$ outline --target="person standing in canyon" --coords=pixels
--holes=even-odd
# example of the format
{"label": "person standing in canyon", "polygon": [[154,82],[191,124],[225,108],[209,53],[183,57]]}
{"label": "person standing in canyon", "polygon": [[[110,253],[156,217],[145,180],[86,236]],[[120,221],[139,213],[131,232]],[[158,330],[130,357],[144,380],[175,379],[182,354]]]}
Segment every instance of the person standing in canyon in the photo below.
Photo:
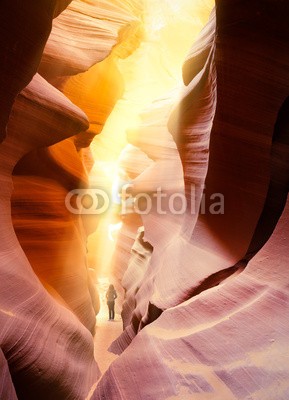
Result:
{"label": "person standing in canyon", "polygon": [[114,320],[115,314],[115,309],[114,311],[115,303],[115,299],[117,298],[117,294],[115,289],[113,285],[111,283],[106,293],[106,296],[109,313],[109,320]]}

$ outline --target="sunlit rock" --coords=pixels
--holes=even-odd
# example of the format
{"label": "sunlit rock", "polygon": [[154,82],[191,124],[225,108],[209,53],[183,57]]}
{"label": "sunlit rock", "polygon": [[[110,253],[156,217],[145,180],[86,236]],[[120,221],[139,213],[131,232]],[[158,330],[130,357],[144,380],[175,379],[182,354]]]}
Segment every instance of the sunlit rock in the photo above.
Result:
{"label": "sunlit rock", "polygon": [[87,183],[84,170],[73,143],[67,140],[45,149],[40,149],[31,153],[19,162],[14,170],[13,184],[12,209],[13,225],[19,241],[28,259],[36,274],[48,291],[52,290],[57,299],[70,308],[84,325],[93,332],[95,324],[95,315],[99,309],[97,295],[88,273],[86,262],[86,235],[92,232],[86,232],[82,219],[78,214],[73,214],[66,205],[67,195],[70,190],[87,187]]}
{"label": "sunlit rock", "polygon": [[[150,243],[144,240],[144,228],[140,227],[138,230],[137,237],[131,249],[131,256],[128,263],[125,271],[122,275],[121,283],[125,290],[125,297],[122,306],[122,318],[124,327],[129,326],[132,321],[134,311],[136,307],[136,294],[140,287],[143,278],[147,268],[148,262],[150,261],[151,255],[153,248]],[[111,348],[111,350],[117,353],[117,347],[114,343]],[[121,233],[125,236],[125,232]],[[121,349],[124,346],[120,346]]]}
{"label": "sunlit rock", "polygon": [[[124,350],[119,359],[114,362],[97,387],[96,398],[104,396],[115,400],[120,396],[155,397],[159,399],[190,399],[204,395],[206,399],[286,398],[288,391],[288,366],[286,362],[288,328],[288,280],[285,276],[288,254],[286,243],[288,232],[288,203],[284,211],[288,188],[288,27],[285,16],[289,8],[284,2],[257,2],[251,7],[238,2],[217,1],[215,30],[214,14],[194,45],[184,67],[184,81],[187,86],[179,106],[171,115],[168,126],[175,138],[183,166],[186,199],[188,206],[178,235],[165,247],[153,242],[153,253],[135,297],[134,310],[128,310],[133,316],[123,335],[113,344],[112,350],[118,352]],[[142,375],[131,376],[130,385],[124,385],[122,371],[142,370]],[[145,237],[156,235],[158,224],[145,230]],[[268,26],[274,26],[274,33]],[[198,189],[191,191],[192,186]]]}
{"label": "sunlit rock", "polygon": [[[164,306],[157,304],[155,297],[159,296],[168,302],[174,297],[186,295],[185,285],[191,285],[190,281],[184,276],[191,273],[191,267],[188,261],[191,260],[191,250],[180,231],[186,226],[185,211],[188,215],[187,223],[193,225],[197,218],[200,199],[202,192],[201,184],[204,183],[207,168],[209,140],[215,109],[215,70],[213,62],[214,46],[214,40],[211,40],[211,56],[209,60],[201,70],[200,77],[186,89],[183,102],[186,115],[182,118],[181,110],[175,111],[176,116],[180,118],[177,127],[184,130],[191,137],[190,152],[186,160],[191,161],[190,171],[195,173],[193,192],[185,182],[186,193],[184,195],[183,176],[183,171],[176,145],[166,126],[169,116],[176,101],[175,91],[167,92],[167,98],[156,100],[147,111],[142,114],[141,127],[137,132],[129,131],[128,138],[154,159],[154,163],[131,182],[133,194],[141,199],[137,204],[142,218],[145,230],[145,238],[154,248],[152,256],[138,288],[135,301],[136,306],[132,318],[131,325],[127,327],[121,338],[112,347],[113,351],[119,352],[119,348],[127,344],[132,336],[131,329],[136,332],[144,325],[157,317]],[[188,106],[196,99],[195,110]],[[214,30],[214,15],[211,24],[211,30]],[[212,255],[212,262],[216,262],[217,258]],[[124,286],[127,291],[131,287]],[[152,310],[153,306],[157,306],[156,310]],[[175,279],[168,279],[169,275]],[[191,159],[194,153],[195,160]]]}
{"label": "sunlit rock", "polygon": [[[109,58],[95,65],[85,72],[69,78],[61,87],[62,92],[75,104],[81,108],[87,115],[90,123],[89,128],[89,142],[82,147],[88,147],[95,136],[101,132],[106,121],[113,109],[116,103],[122,95],[124,90],[124,86],[122,77],[117,66],[115,58],[109,56]],[[88,138],[88,133],[82,134],[83,139]]]}
{"label": "sunlit rock", "polygon": [[96,1],[74,0],[60,16],[54,21],[52,31],[44,51],[40,68],[40,73],[48,79],[58,76],[74,75],[87,70],[93,65],[101,61],[110,53],[112,48],[118,41],[123,42],[123,35],[131,35],[140,23],[140,18],[142,10],[142,2],[133,0],[117,1],[111,2],[107,0]]}
{"label": "sunlit rock", "polygon": [[[288,399],[288,244],[288,125],[289,6],[283,1],[248,2],[217,0],[213,11],[213,1],[170,0],[120,1],[75,0],[56,21],[39,68],[39,73],[16,99],[8,127],[8,135],[0,145],[1,216],[0,343],[0,398],[17,399],[171,399]],[[3,1],[1,49],[9,49],[1,70],[4,128],[15,96],[29,81],[35,72],[54,17],[68,5],[66,1],[40,6],[18,8]],[[124,331],[109,347],[115,360],[100,381],[91,334],[99,307],[93,280],[98,278],[115,282],[122,311]],[[74,203],[66,204],[72,190],[86,190],[89,185],[89,197],[97,188],[107,197],[108,208],[101,215],[97,214],[98,200],[90,196],[93,206],[82,207],[83,216],[74,213]],[[209,21],[196,40],[196,35],[209,16]],[[95,341],[97,358],[101,353],[100,344]],[[14,10],[20,24],[10,24],[14,17]],[[12,172],[14,188],[11,208]],[[30,47],[32,34],[37,36]]]}
{"label": "sunlit rock", "polygon": [[[124,79],[126,90],[122,99],[117,105],[114,111],[131,110],[127,116],[127,121],[131,121],[131,125],[127,127],[126,136],[128,141],[138,147],[153,160],[150,166],[144,170],[132,180],[132,194],[135,198],[136,208],[140,208],[142,221],[133,223],[131,217],[123,226],[120,233],[113,262],[116,279],[121,280],[128,263],[130,254],[125,254],[126,243],[131,243],[132,225],[135,233],[140,225],[145,224],[145,238],[153,246],[157,245],[156,254],[178,235],[183,217],[182,207],[187,205],[182,203],[183,197],[183,171],[176,146],[166,126],[171,110],[177,101],[178,89],[183,85],[180,81],[181,71],[180,65],[202,23],[195,16],[194,12],[199,16],[200,8],[208,17],[208,5],[197,5],[186,2],[182,3],[183,10],[171,2],[157,3],[152,1],[146,3],[144,24],[147,29],[147,36],[142,44],[132,56],[119,65]],[[159,263],[159,256],[153,255],[151,263],[141,285],[134,317],[134,331],[145,322],[141,322],[142,316],[147,321],[155,317],[146,315],[146,311],[153,291],[152,279]],[[139,161],[131,158],[131,165],[137,170]],[[178,20],[170,18],[177,13]],[[177,210],[175,214],[171,211],[175,206]],[[187,36],[183,32],[191,32]],[[94,150],[94,141],[91,148]],[[132,119],[135,114],[137,119]],[[155,196],[160,194],[159,199]]]}
{"label": "sunlit rock", "polygon": [[[114,274],[122,280],[122,284],[126,292],[124,306],[122,314],[126,329],[121,337],[111,346],[111,350],[118,353],[123,344],[127,345],[131,336],[130,329],[136,332],[141,324],[142,315],[147,319],[154,318],[145,314],[153,291],[152,279],[159,259],[159,252],[155,251],[155,247],[160,249],[168,245],[174,236],[178,235],[183,215],[179,211],[183,204],[177,204],[179,199],[183,199],[183,176],[181,164],[176,146],[166,127],[166,123],[175,98],[174,91],[168,94],[167,98],[155,101],[152,106],[141,115],[141,124],[139,130],[131,130],[128,135],[129,140],[140,148],[152,161],[145,169],[142,163],[142,157],[135,158],[128,153],[129,157],[126,162],[127,169],[141,167],[138,174],[129,183],[131,191],[127,193],[128,200],[133,197],[132,214],[128,220],[123,220],[124,225],[121,231],[117,246],[124,247],[126,233],[130,238],[133,218],[134,214],[135,229],[141,225],[140,216],[144,225],[144,237],[141,243],[146,243],[150,250],[146,256],[139,258],[132,249],[132,255],[120,260],[117,251],[113,262]],[[123,272],[120,276],[120,265],[123,265]],[[150,257],[152,248],[154,248],[153,256]],[[132,248],[138,244],[138,239]],[[134,310],[131,308],[134,303]],[[135,271],[133,267],[135,262]]]}

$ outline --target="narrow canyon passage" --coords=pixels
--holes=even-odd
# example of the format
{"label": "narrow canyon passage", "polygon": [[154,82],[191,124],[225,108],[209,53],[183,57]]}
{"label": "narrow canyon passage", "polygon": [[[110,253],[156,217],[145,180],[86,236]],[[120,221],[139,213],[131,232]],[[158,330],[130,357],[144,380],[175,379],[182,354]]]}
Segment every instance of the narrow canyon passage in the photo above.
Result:
{"label": "narrow canyon passage", "polygon": [[[288,125],[289,99],[289,2],[280,0],[44,0],[37,5],[30,0],[3,0],[0,4],[0,341],[0,400],[289,400],[289,274]],[[110,308],[115,301],[115,319],[110,320],[107,296],[110,285]]]}

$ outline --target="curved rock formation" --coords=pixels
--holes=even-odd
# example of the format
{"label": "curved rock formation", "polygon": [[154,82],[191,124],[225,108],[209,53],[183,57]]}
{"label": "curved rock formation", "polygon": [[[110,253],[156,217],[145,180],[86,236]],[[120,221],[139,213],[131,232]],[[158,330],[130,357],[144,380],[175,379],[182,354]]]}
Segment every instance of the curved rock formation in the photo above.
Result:
{"label": "curved rock formation", "polygon": [[[4,55],[0,70],[2,118],[0,122],[0,206],[1,210],[0,251],[0,397],[4,399],[78,399],[154,399],[287,400],[289,393],[288,343],[289,327],[288,259],[289,211],[289,136],[289,51],[288,4],[283,0],[267,1],[216,0],[216,8],[192,48],[183,66],[183,91],[176,107],[176,90],[181,86],[179,64],[210,6],[211,1],[113,1],[75,0],[55,22],[39,70],[60,92],[38,74],[18,96],[11,111],[14,98],[35,74],[54,17],[68,5],[69,1],[55,1],[32,5],[30,0],[21,5],[4,1],[0,6],[0,53]],[[115,191],[124,183],[131,183],[127,212],[108,216],[123,223],[112,264],[115,278],[124,289],[123,316],[124,332],[109,348],[119,355],[102,378],[94,357],[92,334],[99,303],[87,269],[86,239],[97,219],[72,215],[65,207],[65,198],[69,190],[88,187],[87,171],[91,171],[90,181],[97,184],[103,177],[92,175],[111,163],[111,171],[126,142],[132,143],[122,152],[119,162],[121,169]],[[11,110],[7,137],[3,134]],[[99,161],[93,168],[91,155]]]}
{"label": "curved rock formation", "polygon": [[[260,399],[286,399],[288,395],[288,318],[289,304],[287,270],[288,259],[287,242],[289,231],[289,202],[270,240],[249,264],[246,270],[236,278],[208,291],[164,312],[156,321],[143,329],[120,358],[113,363],[105,377],[98,386],[96,399],[104,398],[115,399],[122,397],[127,398],[134,398],[181,399],[187,400],[196,398],[217,399],[246,399],[250,397]],[[130,374],[130,385],[125,383],[121,371],[142,371],[142,374]]]}
{"label": "curved rock formation", "polygon": [[[3,262],[1,296],[1,323],[4,328],[0,335],[1,357],[1,368],[7,387],[0,386],[4,398],[13,398],[16,389],[17,398],[83,399],[88,397],[99,376],[99,371],[93,356],[93,345],[92,338],[86,328],[93,332],[95,321],[95,315],[99,307],[94,285],[89,276],[86,264],[86,237],[91,231],[91,221],[70,214],[65,207],[65,197],[69,190],[87,187],[87,176],[78,151],[88,146],[94,135],[100,132],[116,101],[123,91],[122,81],[115,63],[115,56],[125,58],[138,46],[140,39],[133,42],[130,36],[132,32],[135,39],[140,34],[138,15],[140,2],[122,2],[112,5],[104,2],[90,5],[86,2],[75,1],[71,7],[56,23],[43,57],[39,71],[58,85],[64,74],[72,74],[84,70],[104,58],[110,51],[113,44],[120,41],[109,61],[92,67],[84,78],[78,77],[83,86],[68,80],[62,90],[88,113],[90,129],[87,133],[88,123],[86,115],[39,75],[35,75],[32,81],[19,95],[12,111],[7,137],[0,148],[2,178],[8,186],[7,193],[2,190],[3,203],[6,208],[3,221],[7,237],[3,242],[1,257]],[[16,42],[15,50],[9,40],[2,45],[11,52],[11,60],[19,67],[23,61],[23,78],[16,68],[20,83],[12,76],[13,82],[11,99],[28,83],[37,69],[45,42],[51,29],[51,20],[69,4],[63,1],[50,6],[45,22],[37,5],[32,11],[30,3],[13,15],[8,5],[5,11],[20,23],[16,30],[10,32]],[[54,40],[62,31],[61,25],[66,19],[82,28],[80,32],[72,28],[77,49],[76,54],[70,38],[66,48],[63,43],[63,38],[51,47]],[[95,42],[93,53],[87,42],[81,52],[79,45],[83,40],[83,22],[87,27],[88,43]],[[13,223],[17,236],[17,240],[9,217],[12,169],[14,188],[12,202]],[[31,46],[24,62],[20,57],[13,60],[18,51],[23,53],[30,42]],[[52,50],[54,68],[46,68],[47,55]],[[13,101],[9,101],[10,92],[6,91],[6,100],[9,113]],[[37,40],[31,44],[31,35],[36,32],[38,25],[39,29]],[[104,32],[103,51],[99,53],[102,32]],[[12,68],[8,56],[4,73]],[[38,18],[37,24],[30,23],[33,17]],[[19,295],[10,290],[9,281]],[[10,373],[14,383],[10,389]],[[27,305],[25,312],[18,309]],[[22,28],[23,38],[18,39]],[[89,88],[93,80],[95,86]],[[73,63],[72,52],[76,57]]]}
{"label": "curved rock formation", "polygon": [[68,5],[71,0],[46,0],[36,3],[31,0],[19,3],[14,1],[3,0],[0,5],[0,53],[1,57],[0,76],[0,105],[1,109],[0,120],[0,142],[5,136],[6,127],[12,106],[16,96],[30,81],[36,72],[41,58],[44,47],[51,30],[52,24],[52,19]]}
{"label": "curved rock formation", "polygon": [[[187,28],[193,38],[199,22],[193,15],[201,9],[205,10],[207,5],[194,4],[184,1],[181,6],[190,13],[177,13],[179,20],[175,20],[171,17],[178,11],[178,7],[170,3],[165,11],[163,3],[147,2],[144,20],[144,25],[147,30],[147,37],[137,51],[120,67],[124,77],[126,89],[122,103],[123,108],[129,106],[131,120],[134,112],[140,114],[139,128],[134,129],[130,128],[127,135],[129,142],[137,146],[153,160],[150,167],[145,170],[137,177],[133,179],[132,195],[140,196],[138,204],[142,209],[151,208],[147,214],[142,216],[145,227],[145,239],[155,248],[161,252],[164,247],[178,235],[183,217],[182,212],[175,216],[169,209],[172,204],[178,209],[182,206],[180,198],[183,194],[183,184],[182,169],[177,149],[166,126],[170,111],[175,103],[180,85],[178,68],[190,44],[188,37],[183,38]],[[132,232],[136,232],[138,226],[143,225],[138,222],[132,223],[132,216],[122,229],[116,248],[116,255],[113,263],[117,278],[121,280],[129,260],[129,253],[125,250],[131,247]],[[144,278],[138,295],[140,311],[135,310],[134,323],[134,331],[142,324],[141,319],[145,314],[153,289],[152,281],[160,256],[152,257],[151,265]],[[158,192],[160,188],[160,199],[162,210],[158,212],[159,200],[156,196]],[[131,159],[131,165],[137,169],[137,160]],[[167,22],[175,34],[166,26]],[[149,198],[147,205],[145,195]],[[147,72],[143,78],[143,70]],[[131,292],[130,287],[124,287]],[[152,319],[147,316],[147,321]]]}
{"label": "curved rock formation", "polygon": [[[147,268],[148,263],[150,260],[153,249],[150,243],[144,240],[144,230],[142,226],[138,231],[137,237],[134,244],[131,249],[132,254],[128,264],[125,272],[121,281],[122,286],[126,289],[125,296],[122,306],[122,318],[124,327],[129,326],[134,317],[134,313],[136,306],[136,296],[139,289]],[[111,347],[112,352],[115,347],[114,344]]]}
{"label": "curved rock formation", "polygon": [[[59,92],[40,77],[36,76],[28,87],[18,97],[11,114],[7,137],[0,146],[1,159],[1,206],[2,214],[1,245],[0,318],[1,322],[0,345],[8,366],[18,398],[42,399],[85,398],[98,377],[99,371],[93,356],[93,341],[89,332],[67,308],[55,301],[54,290],[49,295],[33,271],[17,239],[12,226],[10,211],[10,199],[12,188],[12,171],[15,165],[22,156],[36,148],[53,144],[87,128],[87,120],[85,115]],[[9,385],[2,396],[9,396]]]}
{"label": "curved rock formation", "polygon": [[[202,397],[207,399],[288,398],[288,366],[285,361],[287,349],[288,280],[285,276],[288,257],[286,242],[288,234],[288,204],[272,236],[268,239],[283,209],[288,191],[288,115],[288,38],[289,32],[286,20],[288,5],[283,2],[256,2],[248,4],[240,1],[231,2],[219,0],[216,4],[216,33],[213,16],[194,46],[184,67],[184,80],[188,87],[178,109],[171,116],[168,127],[174,134],[183,164],[185,188],[188,206],[179,237],[172,236],[173,240],[162,250],[155,244],[147,275],[135,296],[135,310],[130,327],[126,328],[127,335],[120,338],[113,346],[114,352],[128,347],[112,365],[97,387],[95,398],[129,398],[190,399]],[[131,385],[123,385],[123,374],[125,370]],[[148,226],[147,236],[157,234]],[[136,370],[141,370],[143,374],[129,374]],[[197,188],[194,192],[190,190],[192,185]],[[152,314],[158,319],[153,322]]]}
{"label": "curved rock formation", "polygon": [[141,1],[129,0],[111,2],[107,0],[96,1],[74,0],[60,16],[54,21],[52,31],[44,51],[39,72],[48,80],[54,77],[73,75],[87,70],[95,64],[101,61],[111,52],[111,48],[119,41],[122,42],[127,30],[131,36],[133,30],[137,29],[140,22],[140,15],[142,10]]}
{"label": "curved rock formation", "polygon": [[48,148],[37,150],[24,157],[17,165],[14,171],[13,181],[14,189],[12,199],[12,209],[13,225],[19,241],[32,267],[44,286],[54,291],[88,329],[93,332],[95,324],[95,315],[99,310],[96,292],[90,280],[86,264],[86,236],[85,227],[79,215],[71,214],[64,204],[69,191],[80,187],[87,188],[87,182],[83,167],[72,140],[66,140]]}
{"label": "curved rock formation", "polygon": [[[191,260],[191,249],[185,240],[189,226],[192,232],[198,213],[202,189],[207,169],[209,140],[215,108],[216,87],[215,68],[213,63],[214,47],[214,37],[215,23],[213,14],[209,27],[205,29],[211,33],[206,40],[211,49],[208,60],[200,70],[200,74],[185,91],[184,98],[180,107],[175,113],[180,120],[177,124],[178,129],[182,129],[179,138],[183,146],[187,145],[189,150],[185,160],[190,163],[188,169],[193,176],[193,181],[188,182],[185,175],[185,182],[186,200],[183,193],[183,175],[180,161],[176,146],[166,126],[175,99],[174,92],[169,92],[167,98],[156,101],[153,105],[143,116],[143,127],[136,133],[130,132],[129,139],[140,146],[151,158],[155,159],[155,163],[133,180],[133,193],[151,193],[151,207],[149,213],[142,215],[145,231],[145,238],[154,248],[153,254],[147,269],[138,288],[136,299],[136,307],[133,314],[131,325],[127,327],[123,335],[110,349],[118,353],[126,347],[135,333],[143,326],[155,319],[166,306],[157,303],[155,297],[157,295],[167,302],[172,301],[173,296],[186,296],[186,284],[190,287],[190,280],[185,276],[192,273],[190,265],[185,259],[186,255]],[[187,208],[187,216],[184,220],[184,212]],[[129,287],[125,286],[126,290],[130,291]],[[188,106],[193,103],[194,108]],[[168,279],[169,275],[175,279]],[[200,46],[197,41],[196,48]],[[193,194],[195,198],[189,198]]]}

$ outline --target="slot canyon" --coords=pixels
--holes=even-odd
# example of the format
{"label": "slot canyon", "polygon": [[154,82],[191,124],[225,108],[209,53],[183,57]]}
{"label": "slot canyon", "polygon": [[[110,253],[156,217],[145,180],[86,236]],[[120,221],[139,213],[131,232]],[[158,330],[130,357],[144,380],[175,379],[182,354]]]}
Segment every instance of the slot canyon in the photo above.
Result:
{"label": "slot canyon", "polygon": [[[0,0],[0,7],[0,297],[0,400],[289,400],[289,199],[289,1],[281,0]],[[115,306],[115,315],[109,315],[108,304]],[[109,300],[111,284],[117,299]]]}

